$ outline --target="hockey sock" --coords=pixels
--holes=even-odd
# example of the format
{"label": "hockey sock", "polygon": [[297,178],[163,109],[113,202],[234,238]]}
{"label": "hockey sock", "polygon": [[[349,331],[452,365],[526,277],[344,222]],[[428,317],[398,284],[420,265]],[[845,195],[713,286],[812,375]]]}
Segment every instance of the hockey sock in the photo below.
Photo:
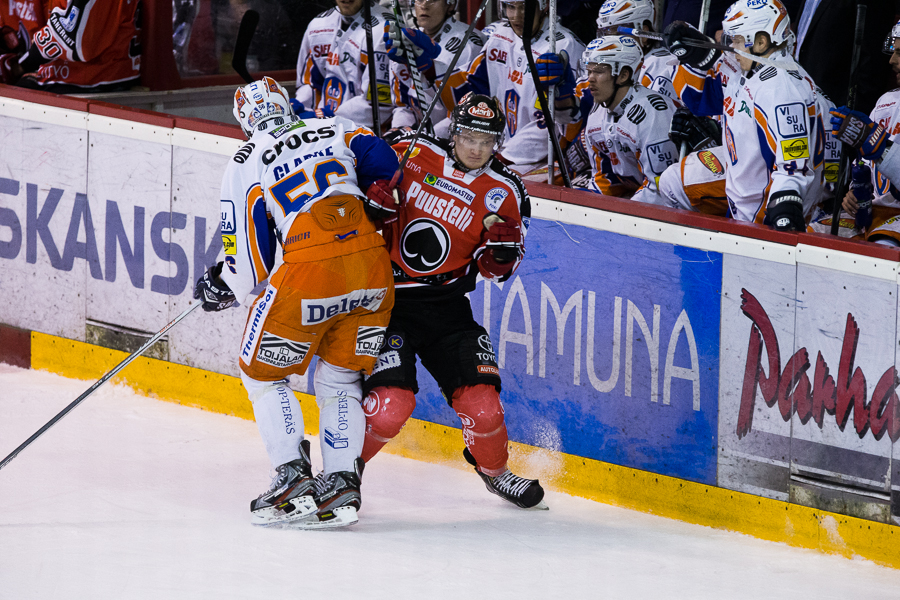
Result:
{"label": "hockey sock", "polygon": [[477,463],[481,472],[492,477],[500,476],[505,470],[508,458],[508,437],[503,410],[496,388],[492,385],[480,384],[472,386],[463,386],[455,390],[452,399],[452,405],[462,422],[464,442]]}
{"label": "hockey sock", "polygon": [[251,379],[242,374],[242,379],[251,401],[257,425],[273,468],[301,457],[298,446],[303,439],[304,424],[300,406],[293,392],[289,389],[284,381],[270,382],[262,382]]}
{"label": "hockey sock", "polygon": [[332,365],[320,358],[317,365],[314,380],[317,401],[320,412],[320,441],[324,470],[328,474],[340,471],[354,471],[356,458],[360,457],[365,433],[365,416],[360,404],[362,376],[360,372]]}
{"label": "hockey sock", "polygon": [[415,396],[411,390],[407,388],[379,386],[373,389],[363,402],[363,408],[366,418],[365,439],[361,456],[366,463],[391,439],[397,435],[411,415],[416,405]]}
{"label": "hockey sock", "polygon": [[341,471],[354,471],[354,463],[362,450],[365,431],[365,415],[357,399],[348,396],[344,391],[338,395],[323,399],[320,408],[320,440],[325,474]]}

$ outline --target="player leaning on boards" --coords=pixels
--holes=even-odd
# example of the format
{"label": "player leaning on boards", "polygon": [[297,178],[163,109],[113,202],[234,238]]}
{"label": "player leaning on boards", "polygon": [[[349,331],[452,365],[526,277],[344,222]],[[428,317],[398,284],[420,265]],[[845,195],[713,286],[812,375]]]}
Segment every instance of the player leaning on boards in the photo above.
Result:
{"label": "player leaning on boards", "polygon": [[723,43],[756,56],[776,58],[791,67],[786,69],[767,66],[744,56],[727,54],[716,72],[712,70],[722,51],[685,45],[684,39],[713,43],[711,39],[684,22],[671,23],[665,32],[666,47],[682,62],[676,73],[675,88],[691,113],[700,116],[723,115],[723,137],[728,156],[725,186],[730,214],[735,219],[766,224],[780,231],[805,231],[807,220],[820,198],[824,157],[824,133],[817,109],[814,83],[789,53],[789,18],[785,7],[777,0],[739,0],[725,12]]}
{"label": "player leaning on boards", "polygon": [[678,157],[678,150],[668,136],[669,125],[677,107],[672,100],[633,82],[634,74],[638,72],[644,54],[631,36],[617,35],[597,38],[589,44],[582,58],[588,74],[588,90],[594,102],[586,121],[584,134],[575,141],[584,144],[590,159],[592,174],[592,190],[612,196],[630,196],[633,200],[651,204],[662,204],[662,199],[658,190],[658,178]]}
{"label": "player leaning on boards", "polygon": [[[239,354],[242,381],[252,402],[255,418],[276,476],[270,489],[251,503],[251,522],[260,525],[285,522],[304,528],[331,527],[355,523],[360,503],[361,452],[366,420],[361,407],[363,372],[372,372],[394,299],[390,261],[383,240],[367,216],[363,192],[377,180],[390,178],[399,165],[389,146],[370,132],[341,117],[302,120],[292,114],[287,93],[270,77],[237,89],[233,112],[249,140],[226,167],[221,192],[222,229],[226,260],[210,268],[196,285],[195,298],[202,299],[204,311],[222,310],[247,297],[256,286],[268,279],[268,285],[251,306]],[[285,379],[291,374],[304,374],[314,354],[319,357],[314,377],[320,424],[324,473],[314,483],[300,406]],[[284,263],[273,271],[276,239],[282,246]]]}
{"label": "player leaning on boards", "polygon": [[[363,0],[336,0],[335,7],[320,14],[310,22],[303,37],[297,63],[297,80],[296,99],[303,107],[295,107],[295,112],[302,112],[303,108],[316,111],[318,117],[342,116],[360,124],[372,126],[372,110],[366,39],[363,23]],[[370,2],[373,26],[378,106],[380,122],[386,122],[390,117],[391,111],[389,85],[389,62],[379,35],[389,14],[374,2]]]}
{"label": "player leaning on boards", "polygon": [[[416,0],[414,7],[417,29],[404,28],[402,33],[395,20],[390,20],[383,35],[386,50],[391,61],[391,88],[394,107],[391,128],[413,127],[417,125],[421,115],[433,99],[455,52],[464,46],[455,68],[466,70],[484,45],[484,36],[476,30],[464,41],[467,25],[456,20],[453,15],[457,5],[457,0]],[[432,114],[436,137],[446,137],[449,132],[449,118],[447,109],[438,102]],[[422,106],[411,81],[407,60],[423,74],[424,89],[420,90]],[[404,44],[415,56],[406,57],[400,43],[400,35],[405,37]]]}
{"label": "player leaning on boards", "polygon": [[[504,118],[495,99],[473,94],[462,99],[452,113],[449,141],[421,136],[405,168],[399,190],[404,200],[398,211],[388,187],[376,182],[383,190],[381,203],[390,214],[383,229],[394,268],[396,300],[385,342],[374,371],[364,384],[367,425],[362,457],[366,462],[397,434],[413,412],[417,390],[416,355],[438,383],[445,398],[461,419],[466,459],[473,465],[490,491],[523,508],[546,508],[542,501],[544,493],[538,481],[520,478],[507,469],[508,437],[500,398],[501,380],[488,332],[474,320],[471,305],[465,294],[475,289],[476,276],[480,273],[487,281],[507,281],[524,255],[523,241],[530,216],[530,200],[519,177],[497,160],[494,155],[502,137]],[[410,142],[400,142],[393,147],[403,153]]]}
{"label": "player leaning on boards", "polygon": [[[871,222],[867,228],[865,240],[892,246],[900,246],[900,192],[894,182],[900,182],[900,145],[894,143],[900,131],[900,87],[886,93],[880,97],[870,117],[859,111],[851,111],[846,107],[832,109],[831,125],[835,136],[843,142],[858,150],[860,157],[873,167],[872,172],[874,196]],[[890,55],[890,64],[900,85],[900,21],[892,29],[885,41],[884,52]],[[843,208],[856,218],[859,206],[854,193],[851,189],[843,200]]]}

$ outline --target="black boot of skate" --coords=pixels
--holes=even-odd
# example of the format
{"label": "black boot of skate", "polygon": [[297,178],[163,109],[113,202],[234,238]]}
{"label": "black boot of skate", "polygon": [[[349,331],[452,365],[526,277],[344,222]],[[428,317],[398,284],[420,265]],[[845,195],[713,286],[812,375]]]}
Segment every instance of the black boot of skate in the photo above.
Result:
{"label": "black boot of skate", "polygon": [[309,458],[309,441],[303,440],[300,444],[300,458],[281,465],[276,470],[276,475],[270,489],[251,502],[251,524],[265,526],[288,522],[303,518],[315,512],[316,506],[313,496],[314,492],[314,485]]}
{"label": "black boot of skate", "polygon": [[524,509],[548,510],[548,506],[543,502],[544,492],[538,480],[525,479],[514,474],[508,470],[496,477],[489,476],[479,470],[475,459],[466,447],[463,453],[466,461],[475,467],[475,471],[483,480],[488,491]]}
{"label": "black boot of skate", "polygon": [[327,474],[321,473],[316,477],[315,502],[317,507],[316,514],[294,524],[296,528],[312,529],[340,527],[355,524],[358,520],[357,513],[361,505],[361,476],[364,465],[362,459],[356,459],[355,471],[344,471]]}

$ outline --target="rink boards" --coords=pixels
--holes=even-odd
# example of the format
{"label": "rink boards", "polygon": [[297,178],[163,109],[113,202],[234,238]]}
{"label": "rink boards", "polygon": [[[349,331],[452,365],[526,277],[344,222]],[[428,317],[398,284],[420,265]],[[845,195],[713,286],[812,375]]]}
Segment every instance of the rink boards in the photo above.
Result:
{"label": "rink boards", "polygon": [[[501,285],[480,283],[470,296],[475,314],[488,329],[500,370],[514,466],[558,489],[661,514],[900,566],[891,544],[900,511],[900,465],[895,448],[900,432],[897,366],[898,252],[804,234],[792,236],[535,184],[526,258],[513,278]],[[194,280],[223,256],[219,230],[218,189],[222,172],[240,140],[235,128],[3,88],[0,103],[0,209],[0,358],[91,380],[115,365],[128,351],[148,332],[154,332],[189,305]],[[234,359],[247,309],[214,314],[196,312],[170,332],[162,343],[124,372],[129,383],[157,396],[252,419]],[[388,448],[412,456],[459,462],[462,444],[457,417],[422,370],[415,419]],[[318,430],[311,398],[302,395],[308,430]],[[294,388],[314,394],[300,378]]]}

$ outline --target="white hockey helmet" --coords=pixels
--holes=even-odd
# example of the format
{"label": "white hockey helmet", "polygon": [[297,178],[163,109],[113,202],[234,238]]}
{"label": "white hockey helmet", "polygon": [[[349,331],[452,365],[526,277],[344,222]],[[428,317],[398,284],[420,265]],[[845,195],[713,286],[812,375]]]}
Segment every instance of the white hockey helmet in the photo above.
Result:
{"label": "white hockey helmet", "polygon": [[622,35],[606,36],[595,39],[589,43],[582,56],[582,64],[586,66],[591,63],[598,64],[605,64],[610,66],[613,77],[617,77],[621,71],[623,67],[631,67],[632,80],[636,80],[637,74],[643,59],[643,53],[633,37]]}
{"label": "white hockey helmet", "polygon": [[597,19],[598,36],[611,35],[618,35],[618,26],[630,26],[636,29],[642,29],[644,21],[650,21],[652,25],[655,21],[655,7],[652,0],[606,0],[601,7]]}
{"label": "white hockey helmet", "polygon": [[290,120],[292,113],[289,96],[279,83],[270,77],[266,76],[259,80],[241,87],[236,90],[234,98],[233,115],[240,125],[245,134],[249,137],[264,123],[271,119],[280,118],[282,122],[275,125],[282,124]]}
{"label": "white hockey helmet", "polygon": [[764,32],[769,35],[772,44],[778,46],[788,40],[790,29],[790,20],[787,10],[779,0],[738,0],[727,9],[722,23],[723,31],[723,43],[730,46],[736,36],[742,36],[746,47],[752,47],[757,33]]}
{"label": "white hockey helmet", "polygon": [[891,31],[886,38],[884,43],[883,50],[885,54],[893,54],[900,46],[896,44],[896,39],[900,37],[900,20],[893,27]]}

